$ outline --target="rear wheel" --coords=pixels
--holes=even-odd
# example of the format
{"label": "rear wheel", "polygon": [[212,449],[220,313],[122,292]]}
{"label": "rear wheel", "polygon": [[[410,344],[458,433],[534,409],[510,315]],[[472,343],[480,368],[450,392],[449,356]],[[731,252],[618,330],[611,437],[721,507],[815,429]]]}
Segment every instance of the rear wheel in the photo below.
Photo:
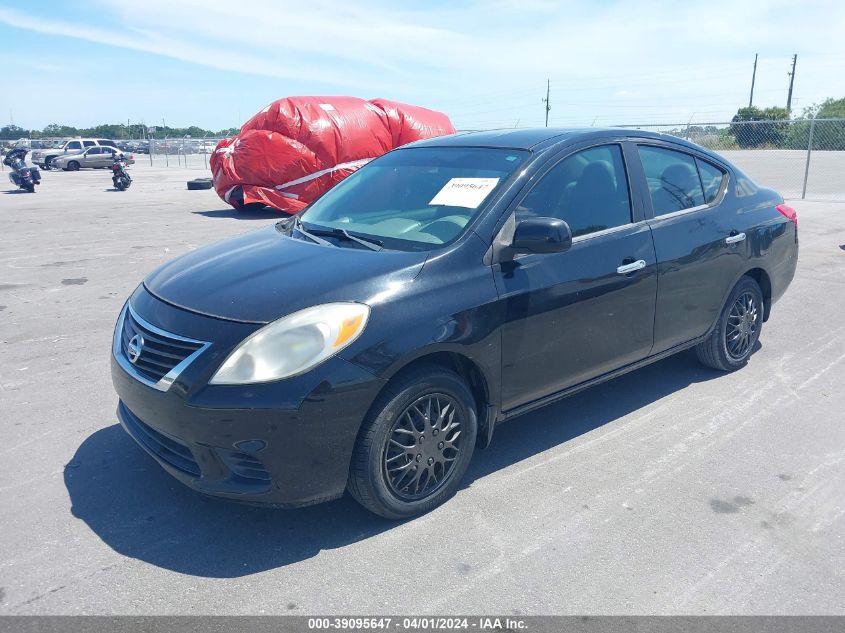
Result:
{"label": "rear wheel", "polygon": [[764,304],[761,290],[756,281],[749,277],[743,277],[734,288],[724,306],[715,328],[708,338],[696,347],[697,356],[704,365],[723,371],[733,371],[746,365],[759,339],[762,326]]}
{"label": "rear wheel", "polygon": [[70,161],[67,166],[67,170],[72,171],[76,171],[80,169],[80,163],[77,161]]}
{"label": "rear wheel", "polygon": [[443,503],[455,493],[472,457],[477,431],[477,417],[473,397],[463,380],[455,373],[435,365],[426,365],[411,370],[395,378],[378,398],[361,428],[352,459],[348,488],[353,497],[367,509],[388,519],[401,519],[424,513]]}
{"label": "rear wheel", "polygon": [[31,182],[27,183],[23,183],[25,184],[23,186],[26,191],[30,193],[34,193],[35,191],[35,183]]}

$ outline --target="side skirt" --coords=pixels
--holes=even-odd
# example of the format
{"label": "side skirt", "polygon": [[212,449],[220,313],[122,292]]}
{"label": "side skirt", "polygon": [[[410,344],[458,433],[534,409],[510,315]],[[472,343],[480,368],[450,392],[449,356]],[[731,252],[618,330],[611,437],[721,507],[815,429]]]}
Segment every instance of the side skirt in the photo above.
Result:
{"label": "side skirt", "polygon": [[497,422],[502,422],[540,408],[579,392],[643,367],[695,346],[706,338],[710,334],[709,330],[705,335],[673,347],[661,352],[584,382],[522,405],[501,413]]}

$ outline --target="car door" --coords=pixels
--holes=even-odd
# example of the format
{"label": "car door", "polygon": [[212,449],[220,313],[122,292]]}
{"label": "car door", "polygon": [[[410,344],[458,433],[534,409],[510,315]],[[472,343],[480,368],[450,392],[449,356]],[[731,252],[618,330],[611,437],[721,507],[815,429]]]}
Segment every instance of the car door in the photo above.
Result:
{"label": "car door", "polygon": [[113,153],[117,149],[107,146],[100,146],[100,158],[98,164],[101,167],[110,167],[113,163]]}
{"label": "car door", "polygon": [[735,226],[735,214],[730,213],[725,197],[728,176],[727,170],[704,157],[670,144],[648,140],[637,143],[637,154],[641,162],[648,205],[647,212],[654,239],[658,268],[659,289],[656,309],[653,353],[659,353],[704,335],[716,321],[726,294],[742,271],[746,257],[742,244],[746,235]]}
{"label": "car door", "polygon": [[101,151],[99,147],[93,147],[86,150],[83,160],[81,162],[82,166],[88,168],[92,168],[101,166],[102,156]]}
{"label": "car door", "polygon": [[553,254],[526,254],[494,266],[494,277],[506,313],[502,333],[502,408],[506,411],[560,391],[646,357],[652,348],[655,299],[657,288],[654,246],[640,206],[633,203],[621,141],[583,148],[565,153],[529,190],[514,208],[514,222],[541,215],[565,219],[573,233],[573,244],[567,251]]}
{"label": "car door", "polygon": [[81,141],[71,141],[66,144],[64,152],[66,154],[78,154],[82,150],[82,146]]}

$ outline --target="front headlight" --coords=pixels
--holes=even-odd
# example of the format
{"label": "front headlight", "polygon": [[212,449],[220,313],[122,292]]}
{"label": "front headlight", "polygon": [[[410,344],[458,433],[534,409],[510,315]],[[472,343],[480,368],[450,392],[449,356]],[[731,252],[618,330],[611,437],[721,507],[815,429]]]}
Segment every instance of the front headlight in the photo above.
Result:
{"label": "front headlight", "polygon": [[332,356],[353,342],[364,330],[370,310],[367,305],[356,303],[329,303],[305,309],[282,318],[262,328],[243,341],[228,357],[210,380],[210,384],[247,384],[273,381],[304,373]]}

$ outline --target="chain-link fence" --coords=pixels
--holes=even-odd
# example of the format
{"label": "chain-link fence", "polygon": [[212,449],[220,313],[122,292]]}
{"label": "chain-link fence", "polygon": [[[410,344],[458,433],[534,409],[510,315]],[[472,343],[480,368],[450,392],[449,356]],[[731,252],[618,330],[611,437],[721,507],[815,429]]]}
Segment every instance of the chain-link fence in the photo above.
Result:
{"label": "chain-link fence", "polygon": [[[658,131],[686,139],[720,153],[760,184],[774,188],[787,198],[801,198],[825,200],[845,200],[845,119],[798,119],[792,120],[669,124],[625,125],[619,127]],[[147,161],[152,165],[189,169],[209,169],[209,159],[221,139],[217,137],[193,138],[186,136],[146,140],[120,141],[128,151],[134,153],[136,162]],[[42,139],[36,142],[46,147],[50,140]],[[55,138],[54,143],[60,146],[63,140]],[[16,142],[10,140],[4,143],[11,146]]]}
{"label": "chain-link fence", "polygon": [[[209,159],[222,137],[212,137],[194,138],[187,136],[183,137],[166,137],[162,139],[134,139],[113,141],[122,151],[132,154],[136,162],[145,161],[152,165],[196,169],[209,169]],[[56,137],[57,138],[21,139],[0,139],[0,151],[4,152],[14,147],[25,147],[30,150],[42,152],[61,148],[68,141],[74,138]],[[0,169],[3,169],[1,162]]]}
{"label": "chain-link fence", "polygon": [[760,184],[777,190],[786,198],[801,198],[825,200],[845,200],[845,119],[800,119],[784,121],[760,121],[623,126],[662,132],[686,139],[715,151],[724,156]]}
{"label": "chain-link fence", "polygon": [[[186,137],[173,137],[175,138],[153,139],[141,146],[139,153],[148,154],[149,164],[192,169],[209,169],[209,159],[221,137],[194,138]],[[142,156],[136,156],[136,162],[142,160]]]}

